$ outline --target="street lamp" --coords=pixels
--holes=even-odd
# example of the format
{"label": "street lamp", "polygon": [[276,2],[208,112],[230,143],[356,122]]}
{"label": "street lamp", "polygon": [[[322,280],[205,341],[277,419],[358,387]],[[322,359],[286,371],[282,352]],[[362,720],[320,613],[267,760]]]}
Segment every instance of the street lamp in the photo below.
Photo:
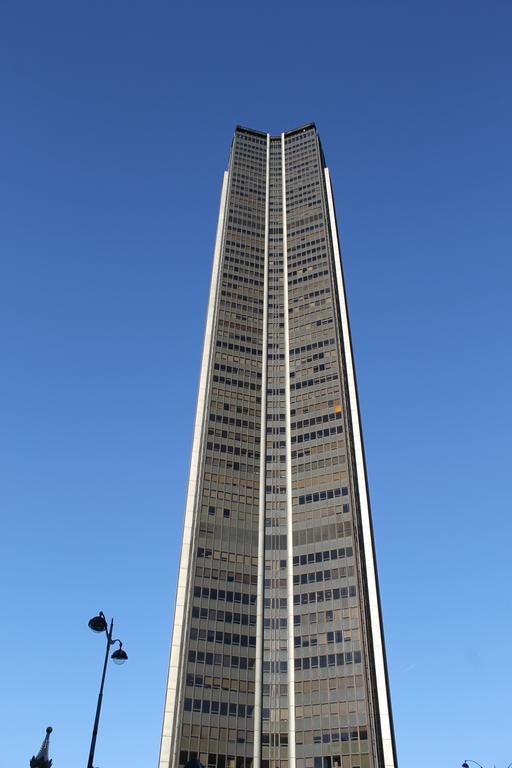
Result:
{"label": "street lamp", "polygon": [[94,723],[87,768],[93,768],[93,762],[102,702],[104,685],[110,649],[114,644],[118,643],[119,647],[112,653],[111,658],[116,664],[120,665],[126,662],[128,657],[122,646],[122,642],[118,639],[113,639],[113,629],[114,621],[112,617],[109,628],[104,614],[101,612],[97,615],[89,620],[88,625],[93,632],[100,633],[104,632],[107,638],[105,655]]}
{"label": "street lamp", "polygon": [[[481,768],[484,768],[479,763],[473,760],[468,759],[463,762],[462,767],[463,768],[469,768],[471,767],[467,764],[469,763],[473,763]],[[512,762],[506,767],[508,768],[512,768]]]}

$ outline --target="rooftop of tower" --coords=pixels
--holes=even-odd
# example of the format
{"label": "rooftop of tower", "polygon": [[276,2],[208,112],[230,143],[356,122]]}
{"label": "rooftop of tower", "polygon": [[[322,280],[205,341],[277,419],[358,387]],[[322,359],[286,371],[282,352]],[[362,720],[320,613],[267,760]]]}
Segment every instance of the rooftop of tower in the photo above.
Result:
{"label": "rooftop of tower", "polygon": [[[309,122],[289,131],[284,132],[285,137],[291,136],[312,129],[316,130],[316,124],[313,122]],[[266,138],[267,133],[239,125],[237,125],[235,129],[235,133],[243,133]],[[281,134],[276,135],[271,135],[270,138],[276,140],[281,139]]]}

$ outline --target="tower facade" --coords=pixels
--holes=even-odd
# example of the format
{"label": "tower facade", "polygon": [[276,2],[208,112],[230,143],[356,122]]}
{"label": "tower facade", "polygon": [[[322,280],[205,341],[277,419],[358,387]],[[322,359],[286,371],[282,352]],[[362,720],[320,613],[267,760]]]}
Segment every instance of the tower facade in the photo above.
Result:
{"label": "tower facade", "polygon": [[240,127],[236,129],[222,186],[191,460],[160,755],[160,768],[178,768],[196,757],[208,768],[396,768],[396,762],[367,484],[349,326],[331,184],[315,124],[275,136]]}

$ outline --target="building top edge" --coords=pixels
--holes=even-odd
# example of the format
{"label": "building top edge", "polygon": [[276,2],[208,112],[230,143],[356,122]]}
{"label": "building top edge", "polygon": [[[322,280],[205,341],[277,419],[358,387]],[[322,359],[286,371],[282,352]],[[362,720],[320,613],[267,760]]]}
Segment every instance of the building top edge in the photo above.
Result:
{"label": "building top edge", "polygon": [[[237,125],[235,129],[235,133],[241,133],[258,136],[259,137],[266,137],[268,133],[246,127],[245,126]],[[309,122],[291,130],[284,132],[285,137],[297,134],[309,129],[314,129],[316,133],[316,124],[313,122]],[[271,135],[270,138],[273,139],[281,139],[281,134],[277,135]]]}

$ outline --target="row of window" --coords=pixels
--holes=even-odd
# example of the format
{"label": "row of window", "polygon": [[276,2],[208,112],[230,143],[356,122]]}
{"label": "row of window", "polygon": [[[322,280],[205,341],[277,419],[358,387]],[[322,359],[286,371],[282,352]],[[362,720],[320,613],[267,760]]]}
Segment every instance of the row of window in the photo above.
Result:
{"label": "row of window", "polygon": [[342,487],[313,493],[299,496],[298,501],[299,505],[307,504],[348,495],[348,487]]}
{"label": "row of window", "polygon": [[[294,647],[308,647],[317,645],[318,638],[314,636],[307,638],[303,638],[300,636],[294,636]],[[341,630],[334,631],[330,631],[326,633],[326,640],[327,644],[337,643],[341,643],[343,640],[343,634]]]}
{"label": "row of window", "polygon": [[259,459],[260,455],[259,451],[255,451],[251,449],[242,448],[238,446],[234,446],[218,443],[207,442],[207,449],[222,453],[238,456],[242,456],[250,458]]}
{"label": "row of window", "polygon": [[[258,215],[254,210],[252,206],[245,206],[243,203],[235,204],[231,208],[228,218],[228,222],[242,224],[246,224],[252,222],[255,224],[264,225],[265,221],[264,216],[264,211],[262,211],[262,215]],[[241,210],[245,212],[245,216],[242,218],[238,218],[233,215],[233,212],[240,212]]]}
{"label": "row of window", "polygon": [[[252,329],[248,323],[238,323],[219,317],[218,324],[218,333],[221,337],[223,334],[223,329],[230,329],[236,331],[246,332]],[[237,336],[237,334],[233,334],[229,333],[229,337]],[[241,333],[241,338],[247,334]],[[252,330],[254,327],[253,323]]]}
{"label": "row of window", "polygon": [[[220,523],[215,523],[207,522],[204,517],[200,519],[199,528],[199,533],[203,533],[210,534],[216,538],[223,538],[227,530],[231,533],[236,532],[237,529],[235,525],[230,525],[227,529]],[[242,531],[244,539],[248,539],[249,535],[255,545],[258,537],[258,526],[254,525],[248,526],[244,524]],[[238,576],[233,577],[229,573],[227,579],[230,581],[236,581],[243,582],[248,585],[250,581],[246,581]],[[252,516],[253,512],[257,515],[257,510],[248,509],[243,511],[248,513]],[[220,577],[221,579],[226,577],[226,573],[222,573]]]}
{"label": "row of window", "polygon": [[334,420],[340,420],[342,417],[340,405],[336,405],[337,411],[310,417],[291,423],[291,429],[300,429],[304,427],[313,426],[316,424],[325,423]]}
{"label": "row of window", "polygon": [[[288,260],[288,276],[293,277],[298,274],[300,268],[311,270],[326,260],[328,252],[325,246],[320,246],[306,249],[300,249],[296,254],[294,258]],[[306,254],[316,254],[307,256]]]}
{"label": "row of window", "polygon": [[264,600],[264,608],[287,609],[287,598],[279,597],[274,598],[266,597]]}
{"label": "row of window", "polygon": [[219,690],[254,694],[255,690],[255,681],[239,679],[233,676],[225,677],[219,677],[207,675],[186,674],[186,686],[191,687],[203,688],[206,690]]}
{"label": "row of window", "polygon": [[287,210],[294,212],[299,211],[302,213],[303,209],[307,208],[309,209],[314,208],[318,208],[322,201],[318,194],[313,194],[306,196],[302,195],[291,194],[287,196]]}
{"label": "row of window", "polygon": [[[301,258],[315,254],[310,261],[313,261],[320,256],[327,254],[327,245],[325,236],[312,240],[304,241],[288,249],[288,266],[293,268],[310,262],[305,258]],[[306,199],[310,201],[318,198],[318,191],[313,191]]]}
{"label": "row of window", "polygon": [[285,495],[287,491],[287,490],[286,486],[267,485],[266,484],[265,489],[266,494],[271,494],[272,496],[279,495]]}
{"label": "row of window", "polygon": [[311,280],[323,277],[329,274],[329,270],[326,269],[315,273],[303,275],[299,277],[289,280],[288,285],[291,286],[302,284]]}
{"label": "row of window", "polygon": [[282,617],[278,618],[264,618],[264,629],[286,629],[288,625],[288,621],[286,617]]}
{"label": "row of window", "polygon": [[337,434],[340,434],[344,432],[342,424],[328,428],[291,436],[291,444],[307,442]]}
{"label": "row of window", "polygon": [[302,218],[295,218],[293,224],[296,226],[303,226],[312,223],[316,221],[322,220],[323,216],[323,212],[321,211]]}
{"label": "row of window", "polygon": [[[345,444],[343,440],[335,440],[328,443],[321,443],[298,449],[291,452],[292,461],[294,459],[312,456],[318,454],[329,454],[333,453],[338,454],[346,448]],[[334,459],[332,464],[335,464]]]}
{"label": "row of window", "polygon": [[288,238],[291,239],[302,235],[308,232],[318,231],[323,229],[325,225],[322,220],[320,223],[300,228],[288,228]]}
{"label": "row of window", "polygon": [[[260,295],[262,290],[256,290],[262,288],[264,284],[262,279],[264,275],[264,269],[263,262],[259,256],[254,256],[244,253],[240,254],[239,250],[226,247],[224,251],[224,260],[222,270],[222,286],[238,287],[241,284],[251,286],[250,291],[251,295]],[[226,255],[230,253],[235,255],[232,256]],[[240,256],[244,257],[242,259],[238,258]]]}
{"label": "row of window", "polygon": [[238,227],[230,225],[227,225],[227,231],[233,234],[233,233],[242,234],[251,237],[257,236],[262,237],[263,235],[263,229],[254,228]]}
{"label": "row of window", "polygon": [[[364,741],[368,740],[367,728],[355,728],[353,729],[347,729],[324,731],[314,731],[313,734],[312,743],[317,744],[325,743],[324,744],[340,742],[355,741],[359,740]],[[297,733],[296,744],[302,744],[302,734]],[[315,766],[317,765],[316,761],[322,758],[315,758]],[[336,757],[334,757],[334,766],[336,766]],[[304,743],[309,743],[305,740],[304,738]],[[342,765],[339,761],[337,765]]]}
{"label": "row of window", "polygon": [[251,157],[266,157],[267,138],[266,135],[259,136],[251,135],[247,131],[251,129],[244,129],[239,127],[236,131],[235,136],[235,143],[233,151],[237,155]]}
{"label": "row of window", "polygon": [[267,414],[267,422],[278,421],[285,421],[286,419],[286,415],[283,411],[283,413],[271,413]]}
{"label": "row of window", "polygon": [[243,442],[250,445],[259,445],[260,441],[260,436],[258,433],[251,430],[242,432],[233,430],[224,429],[221,427],[216,427],[210,426],[208,429],[208,437],[216,437],[225,440],[229,440],[239,442]]}
{"label": "row of window", "polygon": [[267,733],[263,732],[261,737],[261,741],[262,745],[266,745],[274,747],[283,746],[288,746],[289,740],[289,736],[287,732],[279,733]]}
{"label": "row of window", "polygon": [[240,414],[255,416],[257,415],[257,411],[245,405],[235,404],[231,402],[227,402],[216,402],[212,403],[212,407],[216,407],[220,409],[221,404],[224,411],[231,411]]}
{"label": "row of window", "polygon": [[232,240],[226,239],[225,242],[226,245],[235,247],[238,250],[249,251],[253,254],[260,254],[260,257],[256,256],[255,258],[264,258],[264,249],[257,246],[252,243],[245,242],[241,242],[238,240]]}
{"label": "row of window", "polygon": [[260,152],[251,156],[244,153],[237,149],[232,156],[230,161],[232,177],[235,178],[248,180],[263,181],[265,178],[266,163],[264,153]]}
{"label": "row of window", "polygon": [[322,384],[329,383],[327,382],[337,381],[339,377],[338,373],[336,373],[331,375],[319,377],[312,379],[304,380],[300,382],[292,383],[290,385],[290,390],[293,391],[299,390]]}
{"label": "row of window", "polygon": [[[341,768],[342,764],[340,755],[336,755],[332,756],[327,756],[302,759],[296,760],[297,768]],[[357,731],[353,730],[349,732],[351,741],[358,740]],[[367,733],[364,737],[360,734],[359,739],[363,740],[367,739]],[[339,741],[339,739],[331,738],[332,741]],[[347,738],[342,738],[341,741],[347,741]],[[313,743],[319,743],[317,740]]]}
{"label": "row of window", "polygon": [[229,571],[219,570],[216,568],[202,568],[199,564],[196,568],[196,576],[203,576],[207,579],[212,579],[215,581],[237,582],[239,584],[252,584],[256,585],[258,582],[258,578],[255,574],[249,573],[232,573]]}
{"label": "row of window", "polygon": [[[250,288],[250,300],[256,300],[262,295],[262,291],[257,288],[264,285],[262,281],[256,282],[258,277],[263,277],[263,270],[259,265],[249,261],[245,262],[233,256],[224,255],[224,264],[222,274],[222,285],[230,284],[238,289],[241,284],[255,286]],[[248,266],[237,266],[231,262],[243,262]],[[247,281],[252,280],[252,283],[246,283],[245,276]],[[230,251],[230,249],[225,249],[225,253]],[[263,304],[263,299],[260,299],[260,303]]]}
{"label": "row of window", "polygon": [[322,624],[325,622],[329,623],[335,621],[335,614],[341,613],[338,611],[329,610],[323,611],[319,610],[316,612],[308,614],[305,613],[294,615],[294,626],[308,625],[313,626],[316,624]]}
{"label": "row of window", "polygon": [[221,470],[228,470],[256,475],[259,473],[259,465],[248,464],[235,461],[225,460],[214,457],[207,456],[205,460],[205,464]]}
{"label": "row of window", "polygon": [[215,665],[235,669],[250,670],[254,669],[256,659],[243,656],[231,656],[226,654],[206,652],[202,651],[189,650],[188,655],[188,662],[191,663],[205,664],[210,666]]}
{"label": "row of window", "polygon": [[254,706],[250,705],[230,703],[224,702],[185,698],[184,701],[184,711],[189,712],[200,712],[207,714],[245,718],[253,718]]}
{"label": "row of window", "polygon": [[244,419],[239,419],[231,417],[224,416],[219,414],[210,413],[210,421],[238,427],[244,427],[253,430],[257,429],[255,423]]}
{"label": "row of window", "polygon": [[224,248],[224,262],[229,264],[241,265],[237,267],[229,267],[235,272],[240,272],[240,268],[248,268],[256,274],[259,275],[263,275],[263,259],[258,255],[250,256],[245,253],[240,254],[240,248],[231,248],[226,244]]}
{"label": "row of window", "polygon": [[[245,308],[248,304],[257,305],[258,310],[265,303],[261,297],[260,299],[260,291],[255,294],[257,295],[241,293],[237,287],[236,283],[223,282],[223,286],[229,286],[231,290],[223,289],[221,291],[222,301],[229,299],[242,302]],[[246,282],[240,278],[239,278],[240,283]]]}
{"label": "row of window", "polygon": [[298,474],[307,473],[332,466],[346,463],[346,455],[334,455],[326,458],[292,465],[292,474]]}
{"label": "row of window", "polygon": [[240,563],[249,566],[253,566],[257,567],[258,563],[258,557],[256,556],[245,555],[240,553],[230,552],[208,548],[198,547],[197,552],[197,558],[211,558],[224,562]]}
{"label": "row of window", "polygon": [[249,389],[252,391],[261,391],[261,386],[254,383],[236,379],[228,379],[222,376],[214,375],[213,378],[213,382],[223,383],[228,386],[232,386],[241,388],[245,389]]}
{"label": "row of window", "polygon": [[[253,757],[238,756],[210,753],[200,755],[202,763],[208,768],[253,768]],[[199,753],[196,751],[181,750],[179,757],[179,765],[183,766],[187,763],[189,759],[198,759]],[[268,761],[266,761],[267,765],[266,768],[269,768]]]}
{"label": "row of window", "polygon": [[249,507],[257,508],[259,497],[259,482],[251,478],[241,478],[234,484],[228,480],[225,476],[217,473],[205,472],[204,477],[204,488],[203,501],[216,500],[223,503],[227,502],[245,506],[243,511],[247,511],[245,505]]}
{"label": "row of window", "polygon": [[312,583],[317,583],[329,580],[333,580],[353,575],[353,566],[349,566],[348,568],[334,569],[300,574],[294,574],[293,581],[294,586]]}
{"label": "row of window", "polygon": [[208,642],[245,647],[256,647],[256,637],[253,635],[249,635],[202,629],[203,628],[192,627],[190,630],[190,639],[195,640],[204,640]]}
{"label": "row of window", "polygon": [[[307,253],[313,253],[318,249],[311,247],[321,243],[326,243],[326,238],[323,236],[312,240],[310,238],[307,243],[302,242],[296,245],[293,245],[288,248],[288,264],[294,264],[294,259]],[[306,185],[302,189],[318,186],[318,182],[314,182]]]}
{"label": "row of window", "polygon": [[216,370],[220,370],[229,373],[237,373],[253,379],[261,380],[262,376],[260,372],[245,368],[241,368],[234,366],[223,364],[215,363],[214,368]]}
{"label": "row of window", "polygon": [[331,293],[331,288],[327,286],[323,288],[308,292],[309,293],[301,293],[298,295],[294,295],[294,297],[290,303],[297,304],[301,304],[301,305],[311,299],[318,298],[316,297],[327,295]]}
{"label": "row of window", "polygon": [[318,591],[294,595],[294,605],[302,605],[325,602],[323,601],[338,600],[343,598],[356,597],[356,586],[350,586],[348,587],[335,588],[331,590]]}
{"label": "row of window", "polygon": [[261,318],[263,315],[263,309],[256,308],[247,303],[243,304],[235,301],[227,300],[223,300],[223,310],[236,310],[244,312],[243,319],[248,320],[252,318]]}
{"label": "row of window", "polygon": [[306,554],[293,557],[293,565],[295,566],[316,563],[333,560],[340,558],[351,557],[353,556],[353,547],[340,547],[342,548],[333,549],[320,552]]}
{"label": "row of window", "polygon": [[[208,515],[212,516],[216,515],[217,509],[215,506],[209,505],[208,508]],[[228,508],[224,508],[223,511],[223,517],[225,518],[229,518],[231,513],[230,509]],[[219,515],[221,511],[219,507]]]}
{"label": "row of window", "polygon": [[318,174],[318,166],[317,155],[312,145],[309,146],[306,145],[297,152],[291,151],[286,151],[286,171],[288,174],[295,173],[300,170],[305,175],[309,175]]}
{"label": "row of window", "polygon": [[[325,359],[325,361],[315,365],[310,365],[319,358],[323,358],[325,354],[321,353],[320,354],[311,356],[306,360],[301,360],[301,370],[296,372],[302,374],[311,372],[315,373],[317,372],[331,370],[337,367],[333,353],[329,356],[329,360]],[[295,377],[296,373],[292,372],[289,377]],[[222,358],[227,359],[229,358],[225,355],[221,355]]]}
{"label": "row of window", "polygon": [[[249,163],[249,159],[241,158],[243,159],[233,159],[232,163],[233,175],[235,175],[237,167],[243,169],[243,174],[242,178],[247,178],[246,174],[251,171],[252,171],[261,176],[263,174],[265,166],[265,161],[262,153],[260,153],[260,157],[256,157],[250,158],[254,161]],[[245,153],[236,152],[235,158],[240,155],[244,155]]]}
{"label": "row of window", "polygon": [[239,603],[245,605],[256,605],[256,594],[249,594],[227,590],[212,588],[194,586],[194,597],[203,598],[234,603]]}
{"label": "row of window", "polygon": [[312,669],[346,666],[355,663],[361,663],[361,651],[350,652],[322,655],[303,658],[294,658],[294,667],[296,671],[304,671]]}
{"label": "row of window", "polygon": [[[236,341],[240,342],[240,341],[253,344],[258,343],[258,339],[254,338],[248,334],[228,333],[226,335],[228,339],[233,339]],[[217,335],[222,336],[222,331]]]}
{"label": "row of window", "polygon": [[318,396],[315,393],[314,402],[310,402],[312,398],[307,396],[302,399],[300,395],[295,397],[296,406],[290,410],[290,416],[292,417],[318,411],[322,412],[327,408],[332,409],[333,407],[336,412],[341,411],[341,407],[339,401],[331,399],[320,400]]}
{"label": "row of window", "polygon": [[224,304],[221,304],[221,312],[219,316],[219,325],[226,324],[225,322],[223,323],[226,319],[237,320],[241,321],[243,325],[239,326],[241,330],[250,329],[262,331],[262,317],[255,317],[249,310],[252,308],[250,307],[244,313],[227,311]]}
{"label": "row of window", "polygon": [[258,183],[261,179],[247,178],[242,177],[239,179],[234,172],[232,180],[231,188],[233,196],[240,198],[252,199],[255,204],[259,202],[263,203],[266,199],[263,183]]}
{"label": "row of window", "polygon": [[192,617],[197,618],[221,622],[229,624],[234,624],[244,626],[256,626],[256,614],[245,614],[237,612],[225,611],[220,609],[208,608],[194,606],[192,609]]}
{"label": "row of window", "polygon": [[263,673],[287,673],[288,669],[288,662],[283,660],[284,661],[274,660],[269,660],[267,661],[263,661]]}
{"label": "row of window", "polygon": [[350,536],[352,532],[352,527],[350,521],[344,521],[346,522],[330,523],[322,526],[316,525],[305,530],[295,530],[293,533],[293,545],[297,546],[321,542],[319,541],[335,540],[345,536]]}

